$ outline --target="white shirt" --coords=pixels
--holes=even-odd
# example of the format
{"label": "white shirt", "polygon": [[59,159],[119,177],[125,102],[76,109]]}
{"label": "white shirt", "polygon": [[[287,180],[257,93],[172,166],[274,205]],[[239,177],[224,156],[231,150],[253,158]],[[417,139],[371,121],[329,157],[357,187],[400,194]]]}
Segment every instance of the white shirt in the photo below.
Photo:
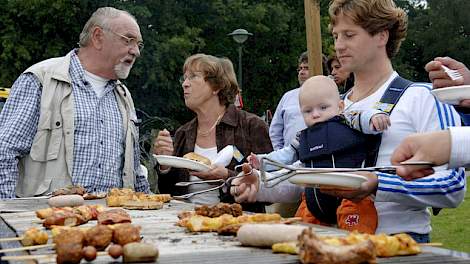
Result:
{"label": "white shirt", "polygon": [[449,162],[448,167],[453,168],[461,166],[466,167],[470,167],[470,127],[450,127],[451,143],[451,153]]}
{"label": "white shirt", "polygon": [[[193,196],[189,199],[191,203],[200,204],[211,205],[216,204],[220,202],[219,194],[219,190],[214,190],[212,191],[196,195]],[[209,148],[202,148],[195,144],[194,152],[207,158],[213,163],[217,157],[218,153],[217,152],[217,147]],[[190,193],[215,187],[218,185],[213,185],[205,183],[201,184],[194,184],[189,186],[189,191]],[[190,175],[190,181],[201,181],[202,179],[192,175]]]}
{"label": "white shirt", "polygon": [[84,73],[85,78],[90,84],[96,94],[98,98],[100,98],[104,95],[105,89],[105,87],[109,80],[101,77],[85,70],[85,75]]}
{"label": "white shirt", "polygon": [[[458,206],[463,200],[465,193],[465,173],[463,169],[451,170],[446,170],[442,167],[435,167],[436,173],[427,177],[413,181],[407,181],[396,175],[377,173],[379,180],[375,204],[379,216],[377,233],[386,233],[391,234],[403,232],[413,232],[423,234],[431,232],[430,217],[427,207],[433,207],[442,208]],[[378,155],[377,166],[384,166],[391,165],[390,161],[391,155],[402,139],[411,134],[446,129],[450,126],[460,126],[460,117],[452,106],[440,103],[431,93],[431,85],[427,83],[413,83],[404,93],[390,115],[391,125],[382,135],[382,141]],[[354,103],[345,98],[346,110],[364,110],[368,108],[373,108],[380,99],[388,86],[398,74],[394,72],[384,84],[376,92],[364,99]]]}

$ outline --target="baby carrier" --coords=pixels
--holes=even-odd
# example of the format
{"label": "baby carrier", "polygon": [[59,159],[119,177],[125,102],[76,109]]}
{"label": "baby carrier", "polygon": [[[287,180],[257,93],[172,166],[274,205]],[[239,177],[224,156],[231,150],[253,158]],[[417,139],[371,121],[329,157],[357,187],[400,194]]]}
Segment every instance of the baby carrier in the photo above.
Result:
{"label": "baby carrier", "polygon": [[[307,128],[300,132],[299,144],[299,160],[303,162],[307,167],[328,168],[353,168],[375,166],[381,141],[381,135],[374,135],[364,134],[349,127],[339,115],[331,119]],[[308,209],[317,219],[324,223],[331,224],[336,224],[337,219],[336,214],[337,209],[343,199],[322,193],[317,188],[305,188],[305,196]],[[376,108],[390,115],[394,107],[403,93],[411,84],[411,82],[398,76],[391,83],[378,103]]]}

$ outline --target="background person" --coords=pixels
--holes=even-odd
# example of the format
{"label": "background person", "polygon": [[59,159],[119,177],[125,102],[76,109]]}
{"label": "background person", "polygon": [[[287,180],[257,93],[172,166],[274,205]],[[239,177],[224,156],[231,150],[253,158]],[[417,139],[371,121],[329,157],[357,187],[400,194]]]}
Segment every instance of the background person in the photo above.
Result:
{"label": "background person", "polygon": [[[208,172],[194,172],[190,175],[186,169],[166,168],[161,166],[158,181],[160,192],[179,195],[212,187],[199,184],[187,188],[175,187],[175,183],[183,181],[190,181],[216,179],[226,179],[235,175],[234,166],[240,163],[252,152],[263,153],[272,151],[272,146],[268,134],[268,127],[260,118],[253,114],[237,109],[233,104],[235,96],[239,90],[232,64],[228,59],[202,54],[195,54],[186,59],[183,69],[184,76],[182,86],[184,93],[185,105],[197,115],[194,119],[180,127],[176,132],[173,141],[168,131],[160,131],[155,141],[154,154],[172,155],[180,157],[189,152],[200,154],[214,161],[219,151],[228,145],[234,145],[241,153],[241,160],[232,159],[230,165],[226,167],[214,164]],[[190,202],[201,204],[213,204],[221,201],[230,203],[234,199],[228,194],[218,190],[191,197]],[[259,212],[264,211],[264,205],[260,204],[245,206],[244,209]]]}
{"label": "background person", "polygon": [[[285,93],[282,97],[278,104],[269,128],[269,134],[272,143],[275,150],[288,146],[295,137],[296,133],[306,127],[301,114],[299,106],[299,88],[296,88]],[[308,56],[307,52],[303,52],[298,59],[297,78],[298,76],[299,87],[309,78],[309,71]]]}
{"label": "background person", "polygon": [[126,79],[143,46],[140,29],[134,17],[127,12],[110,7],[103,7],[95,11],[85,25],[80,36],[80,48],[72,50],[64,57],[50,59],[34,65],[21,74],[12,87],[9,98],[0,116],[0,198],[7,198],[40,195],[71,184],[84,186],[88,192],[107,192],[110,188],[119,187],[131,188],[143,192],[149,192],[148,182],[142,174],[139,161],[138,131],[135,125],[137,120],[132,99],[128,89],[117,79]]}
{"label": "background person", "polygon": [[342,94],[348,91],[354,84],[354,75],[342,68],[340,63],[335,54],[328,59],[327,64],[329,70],[334,80],[338,87],[340,94]]}

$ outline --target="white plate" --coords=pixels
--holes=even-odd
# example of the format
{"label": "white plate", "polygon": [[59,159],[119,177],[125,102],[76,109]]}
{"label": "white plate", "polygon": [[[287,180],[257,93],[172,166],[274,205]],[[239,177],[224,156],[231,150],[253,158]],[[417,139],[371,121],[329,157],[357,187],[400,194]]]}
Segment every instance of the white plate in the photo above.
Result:
{"label": "white plate", "polygon": [[297,174],[289,178],[289,181],[294,184],[300,185],[306,187],[341,188],[354,189],[358,189],[363,182],[367,181],[366,177],[360,175],[348,173],[341,173],[335,172],[333,173],[303,173]]}
{"label": "white plate", "polygon": [[441,102],[454,105],[458,105],[460,101],[466,99],[470,99],[470,85],[461,85],[459,86],[455,86],[443,88],[435,89],[432,90],[432,92]]}
{"label": "white plate", "polygon": [[169,166],[177,168],[183,168],[196,171],[206,171],[210,169],[210,166],[207,165],[196,161],[180,157],[171,156],[165,155],[154,155],[160,165]]}

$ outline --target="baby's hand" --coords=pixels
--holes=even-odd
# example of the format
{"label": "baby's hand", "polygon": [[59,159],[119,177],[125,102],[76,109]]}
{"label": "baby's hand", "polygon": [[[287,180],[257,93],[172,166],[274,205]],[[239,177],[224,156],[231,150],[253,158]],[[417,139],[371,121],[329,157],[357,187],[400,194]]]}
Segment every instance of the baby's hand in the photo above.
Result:
{"label": "baby's hand", "polygon": [[371,129],[376,130],[374,131],[382,132],[386,130],[391,124],[390,119],[388,115],[383,113],[379,113],[372,116],[370,123]]}
{"label": "baby's hand", "polygon": [[260,163],[259,159],[256,154],[252,153],[247,157],[247,160],[251,166],[255,169],[259,170],[260,168]]}

